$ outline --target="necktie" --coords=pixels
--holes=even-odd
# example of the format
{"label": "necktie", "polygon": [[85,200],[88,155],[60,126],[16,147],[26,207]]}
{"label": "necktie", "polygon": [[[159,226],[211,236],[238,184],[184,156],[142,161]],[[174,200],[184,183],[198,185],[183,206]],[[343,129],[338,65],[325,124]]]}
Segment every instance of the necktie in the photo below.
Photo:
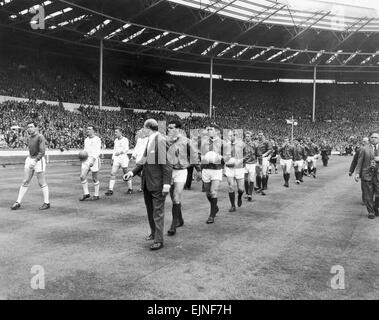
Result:
{"label": "necktie", "polygon": [[209,141],[209,151],[214,151],[213,141],[211,138]]}

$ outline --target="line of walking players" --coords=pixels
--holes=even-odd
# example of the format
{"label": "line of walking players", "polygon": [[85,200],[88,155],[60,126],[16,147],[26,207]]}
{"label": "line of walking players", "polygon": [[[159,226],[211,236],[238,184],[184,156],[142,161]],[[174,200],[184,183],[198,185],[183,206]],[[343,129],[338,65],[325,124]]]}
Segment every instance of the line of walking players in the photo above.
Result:
{"label": "line of walking players", "polygon": [[[170,148],[182,142],[192,152],[188,153],[194,155],[197,146],[200,166],[193,164],[194,159],[187,161],[185,165],[180,167],[182,171],[187,166],[186,182],[179,186],[181,196],[183,189],[191,189],[193,170],[196,169],[203,182],[203,189],[210,204],[210,213],[207,223],[214,223],[215,218],[218,211],[218,189],[223,176],[227,177],[229,198],[231,206],[229,211],[233,212],[242,205],[242,195],[246,192],[246,200],[252,201],[253,192],[264,195],[268,187],[270,159],[277,152],[281,158],[280,163],[282,167],[285,182],[284,186],[289,188],[290,170],[293,164],[295,171],[296,183],[301,184],[304,175],[316,177],[317,165],[317,159],[319,152],[319,147],[310,139],[295,139],[293,144],[290,144],[289,139],[285,139],[284,144],[275,150],[274,142],[266,139],[263,132],[259,132],[255,140],[251,131],[244,132],[240,130],[228,130],[221,140],[221,129],[215,124],[210,125],[205,129],[205,134],[195,137],[191,140],[177,137],[181,135],[177,129],[182,127],[179,121],[173,121],[168,124],[169,136],[174,143],[169,141]],[[176,231],[174,225],[178,226],[184,222],[178,223],[178,215],[173,208],[173,222],[168,234],[173,235]],[[212,159],[208,156],[208,152],[216,153],[216,157]],[[236,205],[235,183],[237,187],[238,196]],[[179,188],[174,186],[173,190]],[[182,176],[184,182],[184,172]]]}

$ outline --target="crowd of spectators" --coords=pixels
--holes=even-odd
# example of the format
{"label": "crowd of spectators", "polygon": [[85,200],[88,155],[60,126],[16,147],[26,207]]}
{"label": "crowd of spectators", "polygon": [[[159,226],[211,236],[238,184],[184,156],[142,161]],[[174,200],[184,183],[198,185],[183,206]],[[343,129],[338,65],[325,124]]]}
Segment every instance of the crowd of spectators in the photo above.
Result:
{"label": "crowd of spectators", "polygon": [[[96,124],[105,147],[112,147],[114,127],[121,126],[133,145],[136,131],[141,128],[145,119],[152,116],[160,120],[169,120],[175,117],[162,113],[134,113],[131,109],[139,109],[165,111],[204,112],[209,100],[209,79],[176,77],[161,74],[139,75],[130,75],[109,69],[104,74],[104,96],[103,105],[118,106],[123,111],[109,111],[87,106],[98,104],[98,75],[93,66],[63,60],[59,63],[43,59],[39,62],[27,57],[5,57],[0,60],[0,95],[27,98],[28,102],[7,101],[0,104],[0,148],[24,148],[26,144],[25,126],[28,121],[35,120],[46,138],[51,149],[62,149],[81,148],[84,140],[84,129],[88,123]],[[319,142],[325,140],[336,150],[346,150],[351,143],[351,136],[358,138],[365,136],[379,124],[379,94],[378,85],[358,84],[351,85],[333,84],[321,84],[317,86],[316,123],[312,123],[312,84],[273,83],[213,80],[213,120],[223,128],[238,128],[255,132],[262,130],[271,138],[280,140],[291,135],[291,126],[285,122],[293,116],[298,124],[294,129],[294,136],[310,137]],[[36,103],[36,99],[78,103],[83,106],[76,112],[65,110],[62,103],[57,106]],[[205,127],[208,118],[190,117],[185,120],[186,129]]]}
{"label": "crowd of spectators", "polygon": [[[17,55],[13,57],[0,55],[0,95],[49,101],[57,101],[75,103],[86,105],[98,105],[99,99],[99,80],[98,67],[90,63],[76,61],[66,58],[35,59],[37,57]],[[165,110],[195,112],[203,112],[203,107],[195,103],[184,93],[182,89],[171,82],[171,78],[163,74],[154,74],[139,76],[122,73],[116,69],[105,69],[103,76],[103,95],[102,104],[106,106],[153,110]]]}

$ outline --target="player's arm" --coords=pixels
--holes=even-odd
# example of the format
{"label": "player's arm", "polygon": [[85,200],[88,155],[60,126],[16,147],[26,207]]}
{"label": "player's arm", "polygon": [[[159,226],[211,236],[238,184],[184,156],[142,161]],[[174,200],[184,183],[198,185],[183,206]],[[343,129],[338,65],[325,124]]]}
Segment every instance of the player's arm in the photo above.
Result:
{"label": "player's arm", "polygon": [[232,145],[231,141],[222,141],[223,148],[222,149],[222,156],[223,158],[225,163],[227,163],[231,158],[231,151]]}
{"label": "player's arm", "polygon": [[189,160],[190,165],[193,165],[197,172],[200,172],[201,170],[198,152],[198,145],[197,141],[195,144],[193,140],[188,139],[187,148],[187,152]]}
{"label": "player's arm", "polygon": [[266,157],[272,154],[273,152],[273,144],[272,146],[271,142],[267,142],[266,145],[267,150],[262,156],[262,157]]}
{"label": "player's arm", "polygon": [[122,154],[128,155],[127,154],[129,150],[129,141],[126,137],[125,139],[125,142],[123,148]]}
{"label": "player's arm", "polygon": [[40,161],[45,154],[46,150],[46,143],[45,138],[41,135],[39,135],[38,144],[39,142],[39,151],[36,158],[36,161]]}

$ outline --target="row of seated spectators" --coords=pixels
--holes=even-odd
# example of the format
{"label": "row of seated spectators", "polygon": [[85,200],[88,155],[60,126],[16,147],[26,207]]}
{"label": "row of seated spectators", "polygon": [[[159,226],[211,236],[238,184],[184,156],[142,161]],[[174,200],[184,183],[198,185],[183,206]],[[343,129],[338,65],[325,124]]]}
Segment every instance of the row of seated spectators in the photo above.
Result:
{"label": "row of seated spectators", "polygon": [[[38,104],[32,101],[22,102],[7,101],[0,104],[0,146],[11,148],[25,148],[27,135],[25,129],[28,121],[34,120],[38,123],[41,132],[45,135],[50,149],[61,149],[82,148],[85,136],[84,131],[88,124],[93,124],[98,127],[98,132],[106,148],[113,148],[114,132],[115,127],[121,127],[133,146],[136,133],[143,125],[146,118],[153,117],[158,120],[164,120],[168,121],[177,117],[161,113],[135,113],[129,110],[111,111],[88,107],[81,107],[78,112],[67,111],[61,106],[53,106],[45,104]],[[319,121],[312,123],[308,118],[298,120],[298,125],[294,130],[295,136],[310,137],[320,144],[324,139],[336,150],[344,150],[350,143],[350,137],[354,136],[360,139],[368,134],[371,130],[377,129],[378,123],[369,117],[365,122],[339,121],[334,120],[331,122]],[[291,137],[291,126],[286,123],[285,118],[278,119],[270,114],[264,115],[265,110],[255,111],[265,116],[260,117],[228,116],[216,115],[214,121],[224,129],[236,128],[246,130],[250,130],[256,133],[262,129],[268,138],[277,140],[279,143],[285,137]],[[190,117],[183,120],[186,130],[204,128],[210,119],[199,117]]]}

